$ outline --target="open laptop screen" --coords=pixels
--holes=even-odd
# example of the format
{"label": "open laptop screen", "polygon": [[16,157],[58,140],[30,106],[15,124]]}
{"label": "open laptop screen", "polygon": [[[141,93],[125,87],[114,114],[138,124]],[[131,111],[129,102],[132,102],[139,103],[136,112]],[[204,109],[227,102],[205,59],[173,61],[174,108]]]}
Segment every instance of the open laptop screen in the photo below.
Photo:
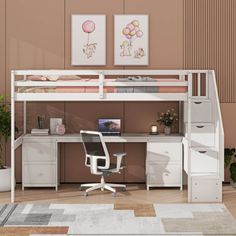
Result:
{"label": "open laptop screen", "polygon": [[100,133],[101,131],[101,133],[106,135],[106,134],[110,135],[115,134],[120,134],[121,130],[121,120],[119,119],[98,119],[98,129]]}

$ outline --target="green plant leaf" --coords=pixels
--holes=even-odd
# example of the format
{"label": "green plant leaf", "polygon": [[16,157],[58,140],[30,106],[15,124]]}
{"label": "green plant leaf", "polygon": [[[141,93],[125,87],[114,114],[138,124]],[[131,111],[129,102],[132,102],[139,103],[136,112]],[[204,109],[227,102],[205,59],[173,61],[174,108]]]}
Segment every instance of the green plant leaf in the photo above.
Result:
{"label": "green plant leaf", "polygon": [[230,170],[231,176],[230,176],[233,182],[235,183],[236,181],[236,163],[235,162],[230,165]]}

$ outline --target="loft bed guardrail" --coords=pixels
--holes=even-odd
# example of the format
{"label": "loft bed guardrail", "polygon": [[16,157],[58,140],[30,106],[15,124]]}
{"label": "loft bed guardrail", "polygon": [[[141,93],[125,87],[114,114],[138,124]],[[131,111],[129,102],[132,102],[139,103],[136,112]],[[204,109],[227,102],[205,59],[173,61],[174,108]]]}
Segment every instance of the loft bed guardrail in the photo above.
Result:
{"label": "loft bed guardrail", "polygon": [[[99,70],[95,71],[91,70],[18,70],[12,72],[12,85],[14,88],[14,99],[17,101],[89,101],[155,101],[159,100],[172,101],[187,101],[188,91],[191,91],[191,96],[196,97],[208,97],[208,70],[202,70],[191,71],[187,70]],[[193,89],[192,85],[196,85]]]}

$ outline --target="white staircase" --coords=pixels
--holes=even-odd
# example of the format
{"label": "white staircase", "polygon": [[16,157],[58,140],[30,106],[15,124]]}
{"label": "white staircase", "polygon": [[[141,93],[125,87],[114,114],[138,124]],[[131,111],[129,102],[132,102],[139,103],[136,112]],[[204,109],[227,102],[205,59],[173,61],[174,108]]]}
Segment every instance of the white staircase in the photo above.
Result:
{"label": "white staircase", "polygon": [[[184,169],[188,176],[188,202],[218,202],[222,201],[222,182],[224,174],[224,134],[219,102],[217,89],[214,71],[209,71],[205,73],[196,72],[192,74],[193,93],[191,99],[191,112],[190,121],[188,121],[188,112],[189,106],[188,102],[184,103],[184,131],[185,137],[184,142],[185,146],[184,151],[185,152]],[[189,128],[191,132],[187,132]]]}

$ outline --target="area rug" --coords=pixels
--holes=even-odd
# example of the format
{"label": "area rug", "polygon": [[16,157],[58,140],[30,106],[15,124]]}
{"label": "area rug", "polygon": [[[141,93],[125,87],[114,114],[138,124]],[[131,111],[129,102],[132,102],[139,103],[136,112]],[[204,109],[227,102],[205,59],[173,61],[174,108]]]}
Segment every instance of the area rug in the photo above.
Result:
{"label": "area rug", "polygon": [[215,235],[236,235],[236,221],[223,204],[129,204],[13,204],[0,205],[0,235],[80,235]]}

